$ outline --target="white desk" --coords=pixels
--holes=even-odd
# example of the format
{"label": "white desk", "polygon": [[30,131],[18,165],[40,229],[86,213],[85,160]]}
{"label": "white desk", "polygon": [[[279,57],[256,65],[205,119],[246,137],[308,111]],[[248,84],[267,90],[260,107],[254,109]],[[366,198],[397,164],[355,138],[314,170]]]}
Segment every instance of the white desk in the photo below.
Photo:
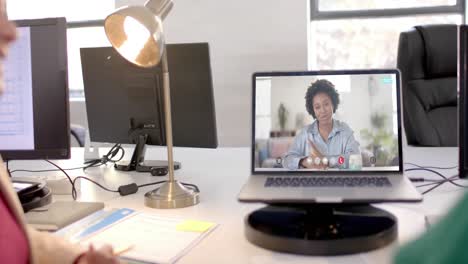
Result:
{"label": "white desk", "polygon": [[[123,197],[116,193],[109,193],[88,182],[82,181],[79,201],[104,201],[107,208],[117,208],[126,207],[162,215],[213,221],[219,224],[218,228],[176,263],[250,263],[255,264],[272,263],[391,263],[391,257],[398,244],[413,238],[425,230],[424,214],[444,214],[460,197],[465,191],[447,183],[425,196],[424,202],[415,204],[383,204],[379,206],[395,214],[399,220],[399,241],[385,248],[362,254],[334,257],[315,257],[278,253],[260,248],[247,241],[244,235],[244,217],[250,212],[263,206],[262,204],[245,204],[237,202],[237,194],[250,175],[250,153],[248,148],[192,149],[176,148],[174,154],[175,160],[182,162],[182,169],[176,172],[176,179],[181,181],[198,185],[201,191],[200,204],[192,207],[177,209],[152,209],[144,206],[144,194],[156,187],[151,186],[140,189],[138,193]],[[86,171],[86,175],[115,190],[120,185],[134,182],[140,184],[164,180],[168,177],[153,177],[148,174],[117,172],[110,165],[106,167],[92,168]],[[457,148],[405,148],[405,161],[419,164],[445,167],[457,165]],[[42,169],[51,166],[42,161],[14,161],[9,163],[11,169]],[[64,168],[80,166],[83,159],[83,149],[73,149],[72,160],[58,162]],[[147,157],[154,159],[165,159],[165,148],[148,148]],[[427,172],[410,172],[411,176],[437,177]],[[455,175],[456,170],[440,171],[445,175]],[[70,171],[70,175],[83,175],[82,170]],[[70,197],[55,196],[54,199],[70,199]],[[15,173],[14,176],[32,175],[26,173]],[[53,172],[55,176],[61,172]],[[460,183],[467,184],[465,180]]]}

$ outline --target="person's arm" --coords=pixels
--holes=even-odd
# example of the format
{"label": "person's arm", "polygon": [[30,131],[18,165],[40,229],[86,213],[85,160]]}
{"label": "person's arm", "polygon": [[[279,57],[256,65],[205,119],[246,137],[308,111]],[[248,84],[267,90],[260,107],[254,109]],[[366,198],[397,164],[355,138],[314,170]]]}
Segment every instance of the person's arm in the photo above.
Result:
{"label": "person's arm", "polygon": [[350,156],[348,155],[356,154],[360,154],[360,145],[358,141],[354,138],[354,134],[351,130],[351,133],[346,142],[345,153],[343,154]]}
{"label": "person's arm", "polygon": [[438,263],[442,264],[447,263],[468,263],[468,252],[465,247],[468,243],[468,211],[465,209],[468,208],[468,195],[466,195],[458,202],[454,208],[450,209],[446,215],[439,222],[432,226],[417,239],[403,245],[397,253],[394,260],[394,264],[423,264],[430,263],[434,264]]}
{"label": "person's arm", "polygon": [[349,161],[351,155],[360,155],[360,145],[358,141],[354,137],[354,133],[352,129],[344,123],[345,129],[341,135],[339,135],[343,137],[342,141],[344,145],[344,150],[340,155],[336,155],[328,156],[329,166],[330,168],[349,169]]}
{"label": "person's arm", "polygon": [[289,150],[284,156],[282,160],[283,167],[288,169],[295,170],[300,168],[300,161],[308,156],[304,154],[306,150],[307,138],[307,134],[305,130],[302,130],[301,132],[297,134]]}
{"label": "person's arm", "polygon": [[30,249],[32,258],[31,263],[36,263],[40,264],[45,263],[54,263],[73,264],[77,258],[81,254],[85,251],[78,246],[67,241],[59,237],[54,236],[48,233],[38,231],[31,227],[27,225],[26,230],[28,234],[30,242]]}
{"label": "person's arm", "polygon": [[[343,146],[344,151],[337,150],[331,152],[337,153],[341,152],[341,154],[329,155],[324,156],[320,152],[316,151],[316,148],[312,142],[310,143],[312,162],[316,157],[320,158],[320,162],[317,166],[314,161],[314,164],[308,168],[317,168],[321,169],[330,168],[345,169],[349,168],[349,162],[350,156],[356,154],[360,154],[359,143],[355,139],[351,130],[341,136],[345,137],[343,140],[344,148]],[[303,159],[300,163],[305,163],[307,159]],[[326,159],[324,164],[324,158]]]}
{"label": "person's arm", "polygon": [[120,263],[118,259],[114,254],[111,246],[104,246],[98,249],[94,249],[91,245],[88,249],[84,249],[77,244],[73,244],[61,238],[45,232],[38,231],[28,226],[26,230],[30,239],[30,249],[33,253],[31,263],[46,264],[50,263],[73,264],[116,264]]}
{"label": "person's arm", "polygon": [[[283,158],[283,167],[294,170],[303,168],[314,169],[323,169],[326,167],[322,164],[316,164],[314,159],[318,158],[322,161],[323,155],[318,150],[315,146],[314,143],[309,140],[308,135],[306,129],[304,129],[296,136],[292,145],[289,150]],[[308,144],[309,148],[306,148]],[[308,155],[305,153],[309,152]]]}

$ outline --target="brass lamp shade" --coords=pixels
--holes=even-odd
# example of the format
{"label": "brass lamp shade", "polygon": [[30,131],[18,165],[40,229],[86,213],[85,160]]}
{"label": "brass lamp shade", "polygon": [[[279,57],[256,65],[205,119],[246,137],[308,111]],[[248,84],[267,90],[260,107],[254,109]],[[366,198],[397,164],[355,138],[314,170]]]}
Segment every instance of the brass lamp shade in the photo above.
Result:
{"label": "brass lamp shade", "polygon": [[107,37],[113,46],[124,58],[138,66],[147,68],[155,66],[161,61],[164,51],[165,44],[161,19],[153,13],[148,8],[141,6],[130,6],[118,9],[113,13],[108,16],[105,20],[105,30]]}

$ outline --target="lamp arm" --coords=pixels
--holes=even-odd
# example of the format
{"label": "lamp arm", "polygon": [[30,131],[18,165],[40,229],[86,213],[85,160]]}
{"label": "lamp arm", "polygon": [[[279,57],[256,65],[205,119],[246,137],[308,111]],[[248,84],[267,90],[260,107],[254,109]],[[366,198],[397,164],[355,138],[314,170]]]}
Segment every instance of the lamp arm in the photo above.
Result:
{"label": "lamp arm", "polygon": [[167,55],[167,51],[164,51],[161,63],[163,76],[163,88],[164,104],[165,122],[166,142],[167,148],[169,180],[171,182],[175,182],[174,172],[173,149],[172,124],[171,111],[170,88],[170,82],[168,68]]}
{"label": "lamp arm", "polygon": [[158,15],[161,19],[162,20],[164,20],[168,13],[169,13],[173,6],[173,4],[172,0],[148,0],[145,4],[146,7],[151,10],[154,14]]}

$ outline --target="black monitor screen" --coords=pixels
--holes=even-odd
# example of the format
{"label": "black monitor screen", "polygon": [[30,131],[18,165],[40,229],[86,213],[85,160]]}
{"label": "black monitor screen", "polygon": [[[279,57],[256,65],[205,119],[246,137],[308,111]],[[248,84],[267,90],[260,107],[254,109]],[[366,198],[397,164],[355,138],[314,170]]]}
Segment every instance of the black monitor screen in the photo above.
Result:
{"label": "black monitor screen", "polygon": [[[81,56],[87,113],[91,141],[98,142],[121,143],[136,143],[135,137],[141,133],[148,135],[147,143],[153,145],[165,145],[165,131],[161,67],[145,68],[137,67],[124,59],[112,47],[100,47],[98,48],[81,48]],[[209,57],[209,48],[207,43],[192,43],[188,44],[172,44],[166,45],[170,78],[170,87],[174,146],[208,148],[216,148],[217,144],[216,124],[210,62]]]}
{"label": "black monitor screen", "polygon": [[67,72],[66,18],[49,18],[46,19],[14,21],[17,25],[18,38],[11,46],[7,57],[4,63],[5,73],[4,71],[5,90],[0,99],[0,152],[4,159],[59,159],[70,158],[70,133],[68,103]]}

